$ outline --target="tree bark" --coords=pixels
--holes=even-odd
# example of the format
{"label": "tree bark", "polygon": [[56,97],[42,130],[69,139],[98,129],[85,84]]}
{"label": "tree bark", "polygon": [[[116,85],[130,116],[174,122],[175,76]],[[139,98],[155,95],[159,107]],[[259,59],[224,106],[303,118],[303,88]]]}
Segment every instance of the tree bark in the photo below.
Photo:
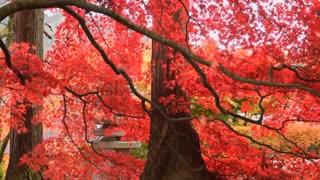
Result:
{"label": "tree bark", "polygon": [[[41,179],[41,172],[33,172],[28,166],[24,165],[19,165],[19,161],[23,154],[25,154],[33,150],[34,147],[41,142],[42,138],[42,124],[32,124],[32,120],[37,109],[37,107],[32,107],[34,106],[30,103],[26,101],[24,102],[16,102],[19,103],[26,103],[27,107],[24,115],[25,121],[25,125],[29,132],[25,133],[18,134],[16,130],[12,129],[10,133],[11,138],[10,143],[10,156],[8,168],[6,174],[6,180],[24,180],[28,179],[32,180]],[[32,52],[38,55],[42,60],[43,56],[43,10],[26,10],[15,14],[14,35],[14,42],[25,42],[30,44],[36,46],[36,50]]]}
{"label": "tree bark", "polygon": [[[174,180],[197,179],[201,180],[212,179],[216,179],[215,175],[207,170],[201,155],[199,137],[192,125],[191,121],[170,122],[157,111],[155,110],[150,114],[151,122],[151,130],[149,139],[148,156],[144,171],[141,176],[141,180]],[[152,58],[151,60],[153,80],[151,86],[151,100],[155,103],[160,106],[159,98],[163,97],[167,97],[173,94],[177,98],[182,99],[186,98],[184,91],[177,85],[172,89],[166,88],[165,83],[169,81],[175,80],[175,75],[170,70],[171,61],[168,57],[168,52],[172,50],[168,47],[158,42],[152,41]],[[186,10],[189,6],[189,0],[183,0],[176,4],[170,1],[150,0],[150,3],[156,8],[161,6],[161,12],[157,11],[153,11],[153,29],[161,34],[174,34],[183,38],[176,38],[181,44],[185,44],[185,33],[188,17]],[[175,118],[190,117],[190,114],[186,112],[173,113],[168,106],[162,108],[170,118]],[[173,19],[171,23],[164,21],[167,19]]]}
{"label": "tree bark", "polygon": [[[215,175],[207,170],[201,155],[200,148],[199,138],[197,133],[193,127],[190,121],[170,122],[157,111],[153,111],[151,114],[151,129],[149,141],[149,152],[148,157],[143,174],[141,176],[141,180],[151,180],[155,179],[159,180],[163,179],[167,180],[186,179],[199,179],[203,180],[208,179],[216,179]],[[152,101],[160,105],[159,100],[160,97],[166,97],[173,93],[177,97],[185,97],[184,92],[178,87],[172,89],[165,88],[165,81],[170,80],[174,80],[175,76],[170,73],[170,61],[167,57],[168,47],[165,46],[157,42],[153,41],[152,46],[152,54],[153,76],[151,97]],[[190,113],[183,113],[168,113],[169,116],[173,118],[185,117],[189,117]],[[168,109],[166,106],[164,109]]]}

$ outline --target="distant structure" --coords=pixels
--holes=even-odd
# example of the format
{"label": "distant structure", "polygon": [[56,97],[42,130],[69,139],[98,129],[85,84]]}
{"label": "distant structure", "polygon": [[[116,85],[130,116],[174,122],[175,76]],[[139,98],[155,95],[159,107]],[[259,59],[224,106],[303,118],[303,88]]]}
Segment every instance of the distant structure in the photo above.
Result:
{"label": "distant structure", "polygon": [[97,136],[101,137],[100,139],[93,142],[93,147],[97,150],[101,151],[106,150],[113,150],[117,152],[129,154],[130,150],[134,148],[140,148],[142,144],[138,141],[121,141],[121,137],[126,133],[124,131],[114,132],[109,133],[111,134],[106,134],[106,132],[107,128],[111,126],[112,122],[108,120],[102,122],[96,122],[96,123],[98,127],[94,130],[94,134]]}

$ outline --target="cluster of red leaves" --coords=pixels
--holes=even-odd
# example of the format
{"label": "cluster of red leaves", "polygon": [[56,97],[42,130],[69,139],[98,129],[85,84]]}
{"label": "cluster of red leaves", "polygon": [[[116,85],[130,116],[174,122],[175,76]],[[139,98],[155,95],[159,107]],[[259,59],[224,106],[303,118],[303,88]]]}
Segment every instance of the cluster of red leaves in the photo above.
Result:
{"label": "cluster of red leaves", "polygon": [[[276,153],[265,147],[256,145],[245,138],[238,135],[235,132],[242,134],[247,134],[237,130],[233,132],[223,123],[217,121],[208,124],[204,126],[200,123],[195,122],[194,124],[201,138],[203,156],[209,169],[230,179],[247,178],[269,179],[288,178],[294,178],[303,177],[312,179],[316,179],[320,174],[320,170],[316,167],[320,164],[319,160],[310,160],[283,154]],[[261,140],[270,135],[270,132],[262,136],[259,131],[254,131],[258,133],[250,135],[259,141],[268,144],[272,144],[272,143]]]}
{"label": "cluster of red leaves", "polygon": [[[24,132],[27,130],[24,124],[24,115],[27,105],[40,106],[43,102],[43,98],[47,97],[51,92],[52,94],[55,89],[59,88],[59,82],[55,80],[53,76],[43,70],[43,65],[40,59],[36,56],[29,52],[34,48],[25,43],[19,44],[13,44],[10,49],[11,53],[11,61],[12,65],[11,70],[4,61],[0,61],[0,72],[1,76],[0,83],[1,84],[0,89],[2,106],[0,110],[1,119],[2,123],[8,124],[19,131]],[[23,86],[21,78],[17,75],[19,72],[26,82]],[[41,119],[35,118],[33,123],[37,123],[41,122]],[[1,56],[5,56],[2,53]],[[27,104],[24,102],[28,102]]]}
{"label": "cluster of red leaves", "polygon": [[[57,80],[62,83],[64,87],[71,89],[73,92],[62,91],[50,97],[56,102],[54,110],[51,106],[55,103],[48,103],[48,108],[43,114],[43,118],[48,113],[53,119],[49,123],[51,127],[60,131],[56,136],[44,142],[37,147],[40,149],[35,149],[31,156],[25,156],[23,162],[35,168],[43,167],[47,178],[59,179],[67,177],[72,178],[90,179],[94,176],[98,176],[116,179],[120,177],[128,179],[137,178],[142,171],[143,165],[143,161],[139,160],[127,155],[110,152],[103,153],[103,156],[96,153],[87,141],[93,141],[97,140],[92,131],[96,128],[95,121],[111,120],[114,127],[109,130],[113,131],[126,130],[126,139],[145,141],[147,140],[148,123],[144,123],[146,115],[141,108],[141,103],[134,98],[130,90],[126,81],[120,76],[116,75],[106,63],[101,58],[99,54],[88,41],[82,30],[78,29],[78,25],[70,16],[65,14],[65,20],[58,28],[56,39],[69,39],[69,41],[57,40],[53,50],[48,53],[46,60],[48,63],[45,68],[48,72],[54,75]],[[89,28],[95,36],[97,42],[101,43],[105,51],[116,66],[125,70],[130,76],[135,78],[134,82],[141,80],[141,72],[136,70],[141,68],[142,61],[141,34],[130,33],[119,24],[104,24],[97,27],[95,23],[107,21],[106,17],[95,15],[94,19],[87,15],[86,19],[90,20]],[[121,33],[118,37],[106,38],[101,32],[108,32],[110,27],[115,27],[117,32]],[[57,144],[67,144],[57,149]],[[41,151],[45,151],[44,155],[38,155]],[[42,159],[47,156],[51,157],[46,160]],[[132,54],[136,54],[136,56],[128,56]],[[53,147],[57,150],[52,151]],[[80,96],[87,93],[88,95]]]}
{"label": "cluster of red leaves", "polygon": [[143,160],[135,159],[130,155],[111,152],[105,152],[98,154],[92,150],[91,146],[84,142],[81,143],[77,142],[77,148],[67,137],[53,138],[45,140],[34,149],[32,153],[26,154],[21,158],[20,164],[28,164],[34,171],[42,170],[44,178],[49,179],[64,179],[68,178],[73,179],[77,178],[86,179],[91,179],[95,176],[98,176],[110,179],[117,179],[121,178],[128,179],[136,179],[142,171],[144,164]]}
{"label": "cluster of red leaves", "polygon": [[[142,111],[141,104],[132,94],[127,82],[120,76],[115,74],[111,69],[102,59],[99,54],[88,41],[86,36],[75,21],[70,16],[65,14],[65,21],[59,26],[56,36],[56,44],[43,61],[29,52],[29,45],[22,43],[11,47],[11,60],[14,68],[19,70],[27,79],[26,84],[21,84],[19,79],[12,69],[8,68],[3,60],[0,65],[1,83],[0,89],[1,97],[1,106],[0,110],[2,123],[6,123],[21,132],[25,132],[24,121],[25,106],[16,102],[28,102],[33,106],[41,106],[34,119],[34,123],[43,122],[46,131],[52,131],[51,136],[36,147],[33,152],[25,155],[21,160],[21,164],[29,164],[35,171],[42,170],[45,178],[56,179],[74,178],[85,179],[91,179],[94,175],[116,179],[120,177],[127,179],[135,179],[141,174],[144,164],[142,160],[136,159],[128,155],[111,152],[105,152],[102,156],[96,153],[87,141],[94,141],[98,139],[93,135],[93,131],[96,127],[95,121],[112,120],[113,124],[122,130],[126,131],[126,139],[137,140],[146,143],[149,125],[145,122],[146,114]],[[105,51],[118,68],[122,68],[133,78],[133,82],[141,81],[143,77],[137,69],[141,69],[142,62],[143,44],[140,40],[142,36],[136,33],[130,33],[120,24],[105,25],[97,27],[96,23],[109,20],[109,18],[95,15],[94,19],[89,14],[86,18],[92,22],[88,25],[98,42],[102,44]],[[108,32],[110,27],[116,27],[115,30],[121,35],[106,39],[104,32]],[[93,92],[83,96],[78,94]],[[82,10],[77,10],[80,14],[84,14]],[[67,38],[71,41],[63,41]]]}

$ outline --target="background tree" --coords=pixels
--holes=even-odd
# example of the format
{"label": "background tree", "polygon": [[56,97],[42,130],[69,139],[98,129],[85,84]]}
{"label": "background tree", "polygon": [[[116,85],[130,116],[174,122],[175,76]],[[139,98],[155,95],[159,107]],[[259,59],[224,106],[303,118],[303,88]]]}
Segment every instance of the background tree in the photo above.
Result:
{"label": "background tree", "polygon": [[[6,179],[41,179],[41,172],[35,172],[26,165],[19,165],[20,158],[25,154],[31,152],[35,146],[41,142],[42,138],[42,124],[35,124],[36,113],[40,107],[37,107],[25,97],[22,101],[17,101],[17,106],[24,106],[24,111],[22,116],[12,113],[13,118],[23,118],[22,122],[23,122],[26,129],[26,132],[18,132],[17,129],[12,129],[10,136],[10,156],[9,163],[6,175]],[[27,10],[25,11],[17,12],[14,17],[14,42],[18,43],[22,42],[30,44],[29,53],[33,53],[42,59],[43,57],[43,10]],[[32,77],[26,73],[21,76],[21,84],[24,85],[28,82],[25,81],[32,81]],[[29,64],[25,64],[27,66],[23,68],[28,68]]]}

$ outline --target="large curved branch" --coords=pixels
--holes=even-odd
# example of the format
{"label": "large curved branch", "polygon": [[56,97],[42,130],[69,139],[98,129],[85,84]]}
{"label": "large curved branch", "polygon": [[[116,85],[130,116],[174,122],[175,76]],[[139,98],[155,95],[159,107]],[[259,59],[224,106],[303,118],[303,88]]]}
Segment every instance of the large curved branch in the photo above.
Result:
{"label": "large curved branch", "polygon": [[9,4],[0,8],[0,22],[9,15],[22,10],[29,9],[51,8],[55,7],[64,9],[68,6],[73,6],[90,11],[103,14],[110,17],[116,21],[129,28],[150,38],[174,49],[181,53],[185,54],[191,59],[197,62],[207,66],[211,66],[211,62],[207,61],[196,55],[191,52],[186,48],[173,41],[166,38],[152,31],[142,27],[129,20],[110,9],[100,6],[88,3],[84,1],[74,0],[25,0],[23,1],[16,1]]}
{"label": "large curved branch", "polygon": [[[167,119],[173,121],[181,121],[194,119],[189,117],[185,118],[172,118],[168,117],[161,107],[152,102],[147,98],[143,96],[136,90],[132,81],[128,74],[122,69],[116,67],[116,66],[108,57],[101,46],[96,42],[92,34],[86,25],[85,20],[77,13],[67,6],[69,5],[77,7],[91,11],[104,14],[112,18],[126,26],[153,39],[180,51],[190,54],[189,51],[178,44],[165,38],[160,35],[139,26],[130,21],[111,10],[103,7],[88,3],[84,1],[70,0],[36,0],[38,1],[30,0],[23,1],[16,1],[9,4],[0,8],[0,21],[10,14],[23,10],[28,9],[46,8],[55,7],[60,8],[66,11],[76,19],[80,24],[92,45],[95,47],[105,61],[117,75],[122,75],[126,80],[132,92],[140,99],[144,102],[147,102],[151,104]],[[202,64],[211,65],[199,57],[193,54],[191,58],[200,60],[200,62],[203,61]],[[2,49],[6,49],[4,48],[1,46]]]}
{"label": "large curved branch", "polygon": [[[211,66],[211,62],[205,60],[191,52],[177,43],[166,38],[152,31],[137,25],[131,21],[113,11],[113,10],[100,6],[88,3],[84,1],[72,0],[27,0],[23,1],[16,1],[0,8],[0,21],[10,14],[26,9],[47,8],[57,7],[65,10],[78,20],[93,46],[97,49],[105,61],[112,69],[116,74],[121,75],[126,79],[133,93],[144,102],[155,104],[143,96],[135,89],[132,81],[125,71],[117,68],[113,62],[109,59],[103,50],[94,39],[91,33],[86,26],[84,19],[68,7],[66,6],[72,6],[103,14],[112,18],[116,21],[127,27],[152,39],[170,47],[181,53],[197,72],[201,78],[203,84],[211,93],[215,98],[218,109],[224,114],[228,114],[237,118],[256,124],[261,124],[262,118],[257,121],[234,113],[223,108],[220,104],[220,100],[218,95],[213,88],[208,82],[205,75],[196,62],[207,66]],[[261,81],[243,77],[235,74],[227,69],[221,64],[219,64],[218,68],[221,72],[235,80],[246,83],[259,85],[279,87],[299,88],[312,94],[320,98],[320,93],[312,89],[299,84],[292,84],[274,83],[265,81]],[[165,116],[169,120],[177,121],[180,120],[188,120],[191,118],[185,118],[173,119],[166,116],[159,106],[154,107]]]}
{"label": "large curved branch", "polygon": [[128,84],[130,89],[134,95],[138,97],[141,101],[150,103],[157,110],[161,113],[162,116],[171,121],[182,121],[194,119],[189,117],[177,118],[171,118],[163,111],[161,107],[142,95],[138,92],[134,86],[133,82],[128,74],[122,69],[117,67],[112,60],[109,59],[107,55],[103,49],[95,40],[92,34],[86,25],[85,21],[81,16],[71,9],[67,7],[63,7],[62,9],[69,13],[71,15],[77,20],[84,31],[84,32],[91,43],[100,54],[103,59],[105,63],[109,65],[113,71],[115,73],[118,75],[122,75],[125,80],[126,80]]}
{"label": "large curved branch", "polygon": [[320,92],[316,91],[312,89],[297,83],[288,84],[280,83],[275,83],[267,81],[257,80],[240,76],[232,72],[227,69],[221,64],[219,64],[218,69],[223,73],[229,77],[237,81],[239,81],[245,83],[259,85],[275,87],[292,88],[297,88],[306,91],[315,96],[320,97]]}
{"label": "large curved branch", "polygon": [[[304,151],[303,151],[301,147],[300,147],[295,143],[289,140],[281,133],[277,132],[279,134],[283,136],[281,137],[285,137],[285,140],[290,143],[292,144],[299,149],[302,154],[299,154],[295,152],[281,150],[273,146],[259,141],[248,135],[244,134],[241,133],[237,131],[231,126],[228,123],[221,119],[217,118],[216,118],[213,120],[210,121],[218,121],[222,123],[230,130],[237,135],[243,137],[260,146],[265,147],[274,151],[274,152],[291,155],[296,157],[305,158],[316,159],[320,159],[320,157],[316,156],[313,156],[308,154]],[[211,128],[207,127],[208,128],[210,129]]]}
{"label": "large curved branch", "polygon": [[270,69],[271,72],[273,70],[280,71],[286,68],[287,69],[295,73],[295,74],[297,78],[303,81],[310,82],[320,82],[320,79],[312,79],[304,77],[301,76],[297,69],[298,69],[298,68],[286,65],[287,64],[282,64],[278,67],[271,66]]}
{"label": "large curved branch", "polygon": [[[120,15],[114,11],[110,9],[100,6],[88,3],[84,1],[72,0],[26,0],[24,1],[16,1],[9,4],[0,8],[0,21],[9,15],[22,10],[27,9],[46,8],[50,8],[55,7],[64,9],[68,6],[73,6],[95,12],[103,14],[112,18],[116,21],[129,28],[150,38],[174,49],[183,54],[190,64],[190,61],[195,61],[199,63],[207,66],[211,66],[211,62],[205,60],[191,52],[177,43],[166,38],[154,32],[142,27],[137,25],[131,21]],[[306,91],[320,98],[320,93],[314,90],[299,84],[291,84],[273,83],[264,81],[260,81],[252,79],[239,76],[226,69],[221,63],[218,67],[221,72],[235,80],[240,81],[246,83],[259,85],[281,87],[285,87],[298,88]],[[112,67],[114,65],[110,65],[115,71],[117,67]]]}
{"label": "large curved branch", "polygon": [[184,54],[182,54],[191,66],[193,67],[200,77],[203,85],[206,89],[208,89],[210,93],[214,96],[215,100],[215,104],[221,113],[230,115],[236,118],[241,119],[247,122],[249,122],[253,124],[256,124],[261,125],[261,124],[263,120],[263,115],[264,111],[262,111],[262,116],[260,116],[259,120],[254,120],[238,114],[228,110],[223,107],[222,107],[219,95],[218,94],[215,89],[211,86],[207,79],[206,75],[201,69],[197,63],[188,58],[188,56]]}

